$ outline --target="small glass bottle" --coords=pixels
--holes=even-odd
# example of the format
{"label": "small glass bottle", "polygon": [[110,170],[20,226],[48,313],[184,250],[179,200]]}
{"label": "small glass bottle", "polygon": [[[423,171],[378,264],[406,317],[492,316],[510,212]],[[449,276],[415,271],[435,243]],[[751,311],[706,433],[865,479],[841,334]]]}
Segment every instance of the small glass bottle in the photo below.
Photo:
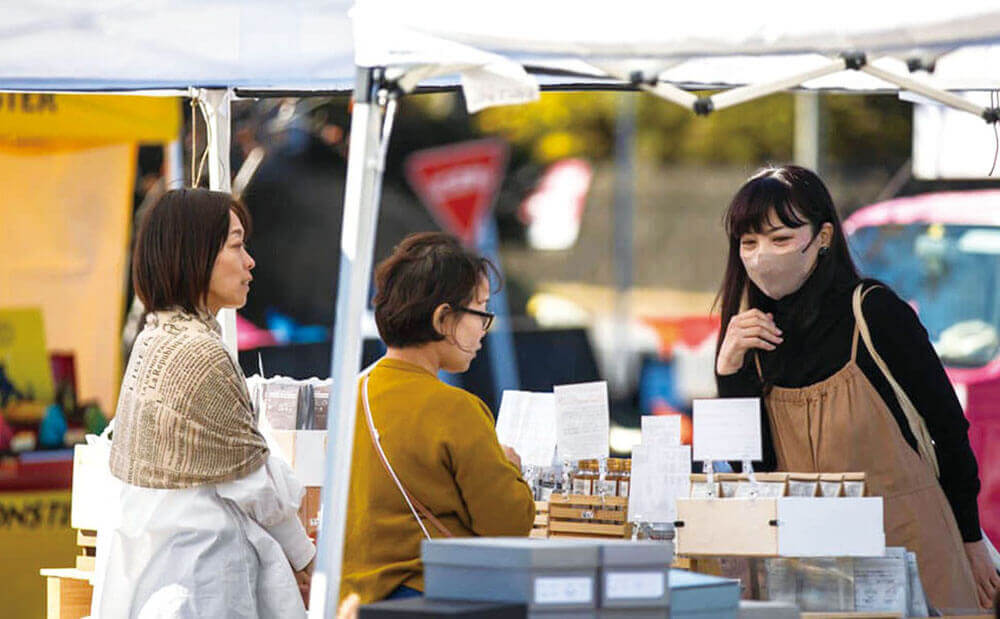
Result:
{"label": "small glass bottle", "polygon": [[541,501],[548,502],[556,487],[556,475],[554,470],[550,468],[545,468],[539,476],[538,487],[538,492],[536,496],[536,499]]}
{"label": "small glass bottle", "polygon": [[624,459],[620,464],[619,478],[618,483],[618,496],[623,497],[629,497],[631,465],[631,459]]}
{"label": "small glass bottle", "polygon": [[598,468],[596,460],[580,460],[576,471],[574,472],[572,482],[572,494],[581,495],[592,495],[594,491],[594,487],[598,477]]}
{"label": "small glass bottle", "polygon": [[607,497],[612,497],[617,496],[618,483],[620,478],[621,464],[621,460],[616,458],[607,458],[607,471],[603,482],[598,480],[595,485],[595,490],[594,494],[602,494]]}

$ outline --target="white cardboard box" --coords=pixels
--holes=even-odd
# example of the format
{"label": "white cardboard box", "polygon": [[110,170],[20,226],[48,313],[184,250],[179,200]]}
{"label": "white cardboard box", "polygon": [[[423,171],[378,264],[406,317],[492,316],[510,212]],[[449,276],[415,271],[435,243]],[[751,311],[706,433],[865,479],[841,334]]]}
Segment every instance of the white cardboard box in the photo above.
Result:
{"label": "white cardboard box", "polygon": [[117,505],[120,482],[112,477],[108,465],[108,448],[103,445],[75,445],[74,450],[73,472],[72,476],[71,527],[77,529],[96,530],[113,506]]}
{"label": "white cardboard box", "polygon": [[812,497],[780,497],[776,498],[677,499],[678,520],[676,529],[677,551],[680,555],[817,557],[830,556],[882,556],[885,551],[882,497],[836,498]]}
{"label": "white cardboard box", "polygon": [[271,450],[284,459],[294,471],[300,482],[307,487],[322,487],[324,479],[327,438],[327,430],[280,430],[270,429],[265,435]]}

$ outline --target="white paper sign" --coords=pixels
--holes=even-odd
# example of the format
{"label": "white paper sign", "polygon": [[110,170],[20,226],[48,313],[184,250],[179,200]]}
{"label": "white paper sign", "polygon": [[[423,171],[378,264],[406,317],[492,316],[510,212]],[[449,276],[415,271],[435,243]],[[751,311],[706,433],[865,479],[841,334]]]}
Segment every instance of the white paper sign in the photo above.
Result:
{"label": "white paper sign", "polygon": [[665,574],[661,572],[605,572],[605,594],[607,599],[658,599],[663,597],[665,592]]}
{"label": "white paper sign", "polygon": [[534,604],[554,604],[587,603],[592,602],[593,592],[593,580],[588,577],[539,577],[534,580]]}
{"label": "white paper sign", "polygon": [[552,465],[555,454],[556,442],[556,419],[555,396],[551,393],[537,393],[521,391],[505,390],[503,394],[497,420],[496,430],[499,442],[514,448],[520,457],[522,464],[543,467]]}
{"label": "white paper sign", "polygon": [[691,451],[689,446],[668,447],[637,445],[632,448],[631,482],[629,496],[628,519],[633,522],[674,522],[676,518],[676,498],[690,496]]}
{"label": "white paper sign", "polygon": [[554,386],[556,407],[557,446],[560,459],[572,461],[583,459],[604,458],[609,455],[609,408],[606,381]]}
{"label": "white paper sign", "polygon": [[762,460],[762,448],[760,408],[760,400],[756,398],[735,398],[731,399],[693,400],[693,439],[694,459],[698,461],[723,460]]}
{"label": "white paper sign", "polygon": [[854,576],[855,610],[859,612],[874,612],[895,611],[905,616],[908,612],[908,602],[907,593],[909,577],[906,561],[906,550],[901,547],[888,547],[883,557],[859,557],[854,560]]}
{"label": "white paper sign", "polygon": [[681,445],[681,420],[678,414],[672,415],[646,415],[641,417],[641,444],[646,445],[675,446]]}

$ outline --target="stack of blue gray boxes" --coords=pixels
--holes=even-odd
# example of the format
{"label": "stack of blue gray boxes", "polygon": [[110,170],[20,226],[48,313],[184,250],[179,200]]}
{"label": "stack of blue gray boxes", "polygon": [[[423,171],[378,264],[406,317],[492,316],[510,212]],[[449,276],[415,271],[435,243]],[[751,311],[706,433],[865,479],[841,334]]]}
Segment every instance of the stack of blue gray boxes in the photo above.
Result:
{"label": "stack of blue gray boxes", "polygon": [[636,619],[673,617],[687,619],[737,619],[739,612],[739,581],[669,569],[674,557],[671,542],[611,540],[496,538],[455,538],[423,541],[422,557],[425,573],[425,595],[429,599],[510,602],[527,604],[529,618],[554,619],[563,617]]}

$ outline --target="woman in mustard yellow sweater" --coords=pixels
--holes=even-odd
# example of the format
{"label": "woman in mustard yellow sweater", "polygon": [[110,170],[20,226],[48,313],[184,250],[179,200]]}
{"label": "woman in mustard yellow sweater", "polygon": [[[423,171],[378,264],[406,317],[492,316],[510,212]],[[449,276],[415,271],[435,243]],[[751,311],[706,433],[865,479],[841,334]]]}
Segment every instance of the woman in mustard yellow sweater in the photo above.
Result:
{"label": "woman in mustard yellow sweater", "polygon": [[494,318],[486,309],[490,291],[489,273],[496,270],[490,262],[463,247],[454,237],[440,233],[422,233],[408,236],[376,270],[375,317],[379,332],[389,351],[361,380],[346,531],[342,595],[356,592],[364,603],[387,598],[417,596],[423,589],[423,569],[420,560],[420,542],[427,536],[527,536],[534,518],[533,495],[520,473],[520,460],[513,450],[498,443],[491,411],[477,396],[439,381],[437,371],[466,372]]}

